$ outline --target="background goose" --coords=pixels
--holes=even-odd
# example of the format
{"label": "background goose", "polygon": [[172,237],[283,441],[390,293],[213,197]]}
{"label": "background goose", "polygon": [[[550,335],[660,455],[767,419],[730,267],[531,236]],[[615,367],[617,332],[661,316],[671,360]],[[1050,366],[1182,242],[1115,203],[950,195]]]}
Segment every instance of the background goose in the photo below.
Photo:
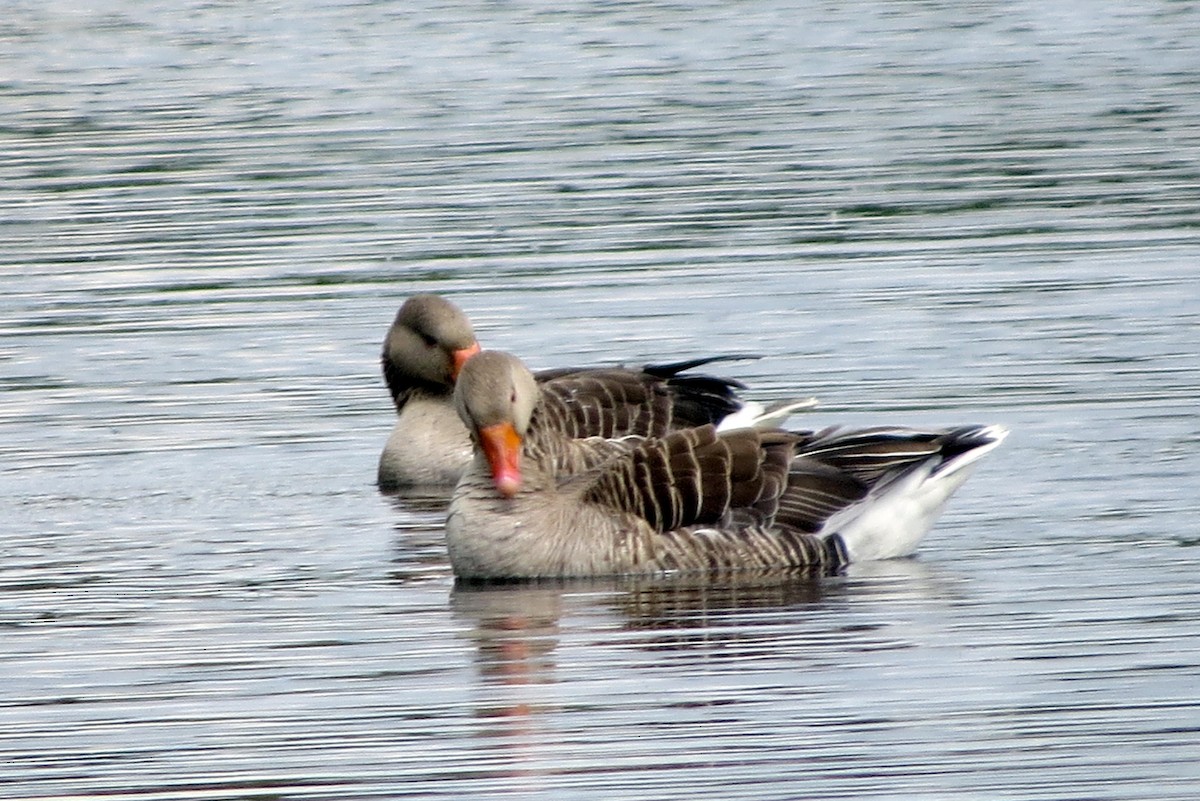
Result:
{"label": "background goose", "polygon": [[452,567],[459,577],[485,579],[807,567],[831,571],[850,562],[909,555],[978,459],[998,445],[1007,432],[997,426],[970,426],[934,431],[894,428],[800,432],[754,429],[719,432],[711,425],[671,432],[661,437],[568,439],[554,423],[564,411],[561,398],[544,390],[518,359],[500,351],[483,351],[462,369],[454,402],[476,445],[476,457],[454,492],[445,528]]}
{"label": "background goose", "polygon": [[[456,378],[466,360],[481,350],[468,317],[454,304],[434,293],[412,296],[401,307],[384,341],[381,358],[384,377],[397,411],[397,420],[378,462],[378,483],[384,490],[407,486],[453,486],[471,460],[471,438],[453,408],[452,395]],[[539,372],[536,378],[545,390],[565,401],[555,423],[568,436],[660,435],[675,428],[721,422],[725,427],[776,424],[794,412],[816,404],[810,399],[767,407],[742,401],[736,394],[743,385],[733,380],[687,372],[715,361],[751,358],[740,354],[644,367],[639,370],[620,368],[567,368]]]}
{"label": "background goose", "polygon": [[383,374],[397,412],[397,420],[378,462],[378,483],[384,489],[413,485],[452,484],[458,480],[464,465],[470,458],[470,446],[463,427],[452,407],[451,399],[455,380],[464,363],[480,349],[470,322],[458,307],[437,295],[423,294],[411,297],[401,306],[384,340],[381,358]]}

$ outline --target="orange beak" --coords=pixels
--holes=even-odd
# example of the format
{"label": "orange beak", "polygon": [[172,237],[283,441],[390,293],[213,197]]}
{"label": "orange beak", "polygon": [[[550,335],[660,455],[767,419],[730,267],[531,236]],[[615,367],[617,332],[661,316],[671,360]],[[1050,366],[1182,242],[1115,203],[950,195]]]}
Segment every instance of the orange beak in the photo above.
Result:
{"label": "orange beak", "polygon": [[489,464],[497,490],[504,497],[511,498],[519,491],[521,483],[520,462],[522,439],[510,423],[505,422],[478,429],[479,440],[485,456]]}
{"label": "orange beak", "polygon": [[480,352],[481,346],[476,342],[468,347],[453,351],[452,354],[451,378],[456,381],[461,370],[469,358]]}

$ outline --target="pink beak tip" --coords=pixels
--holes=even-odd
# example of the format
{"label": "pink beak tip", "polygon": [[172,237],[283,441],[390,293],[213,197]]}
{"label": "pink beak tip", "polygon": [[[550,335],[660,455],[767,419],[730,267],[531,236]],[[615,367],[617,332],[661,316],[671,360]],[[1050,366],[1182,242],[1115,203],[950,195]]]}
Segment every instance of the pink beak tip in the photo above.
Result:
{"label": "pink beak tip", "polygon": [[503,473],[495,476],[495,484],[497,489],[501,495],[507,498],[511,498],[515,496],[520,489],[521,481],[519,476],[511,473]]}

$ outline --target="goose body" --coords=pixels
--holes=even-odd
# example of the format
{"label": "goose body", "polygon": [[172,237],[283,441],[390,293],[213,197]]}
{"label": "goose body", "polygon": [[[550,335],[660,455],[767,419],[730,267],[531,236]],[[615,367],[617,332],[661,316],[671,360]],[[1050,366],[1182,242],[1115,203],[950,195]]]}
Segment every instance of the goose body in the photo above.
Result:
{"label": "goose body", "polygon": [[[383,490],[422,485],[453,487],[471,462],[471,438],[453,407],[454,383],[464,363],[481,349],[469,320],[457,306],[436,294],[411,296],[401,307],[384,341],[381,359],[384,377],[397,412],[397,419],[378,462],[378,483]],[[555,422],[561,432],[570,437],[639,435],[658,436],[675,429],[725,421],[728,426],[763,425],[815,404],[811,399],[764,408],[741,401],[736,393],[743,386],[734,380],[694,373],[694,369],[713,362],[750,357],[726,356],[635,368],[567,368],[538,372],[535,380],[549,394],[562,400]]]}
{"label": "goose body", "polygon": [[796,432],[752,428],[721,432],[711,425],[673,431],[657,437],[567,438],[554,425],[561,400],[543,390],[517,358],[500,352],[485,351],[468,363],[459,378],[454,403],[476,446],[472,464],[454,491],[446,524],[448,550],[455,574],[469,580],[799,568],[834,570],[850,562],[909,556],[978,459],[998,445],[1007,432],[993,425],[925,431],[905,428],[835,429]]}

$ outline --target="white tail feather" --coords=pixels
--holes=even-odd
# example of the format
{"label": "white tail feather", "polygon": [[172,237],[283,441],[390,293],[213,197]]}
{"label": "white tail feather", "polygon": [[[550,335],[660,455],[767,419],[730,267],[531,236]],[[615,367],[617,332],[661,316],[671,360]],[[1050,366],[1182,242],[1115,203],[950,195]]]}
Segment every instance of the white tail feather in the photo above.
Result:
{"label": "white tail feather", "polygon": [[745,402],[739,410],[724,418],[718,426],[718,431],[729,431],[738,429],[753,428],[763,429],[779,427],[790,417],[799,412],[811,409],[819,405],[816,398],[778,402],[768,405],[752,401]]}
{"label": "white tail feather", "polygon": [[980,429],[974,434],[980,441],[979,445],[942,463],[939,457],[932,457],[895,481],[886,483],[862,501],[831,518],[825,528],[827,532],[841,534],[851,562],[897,558],[911,555],[941,513],[950,497],[969,477],[980,458],[998,446],[1008,433],[1003,427],[992,425]]}

